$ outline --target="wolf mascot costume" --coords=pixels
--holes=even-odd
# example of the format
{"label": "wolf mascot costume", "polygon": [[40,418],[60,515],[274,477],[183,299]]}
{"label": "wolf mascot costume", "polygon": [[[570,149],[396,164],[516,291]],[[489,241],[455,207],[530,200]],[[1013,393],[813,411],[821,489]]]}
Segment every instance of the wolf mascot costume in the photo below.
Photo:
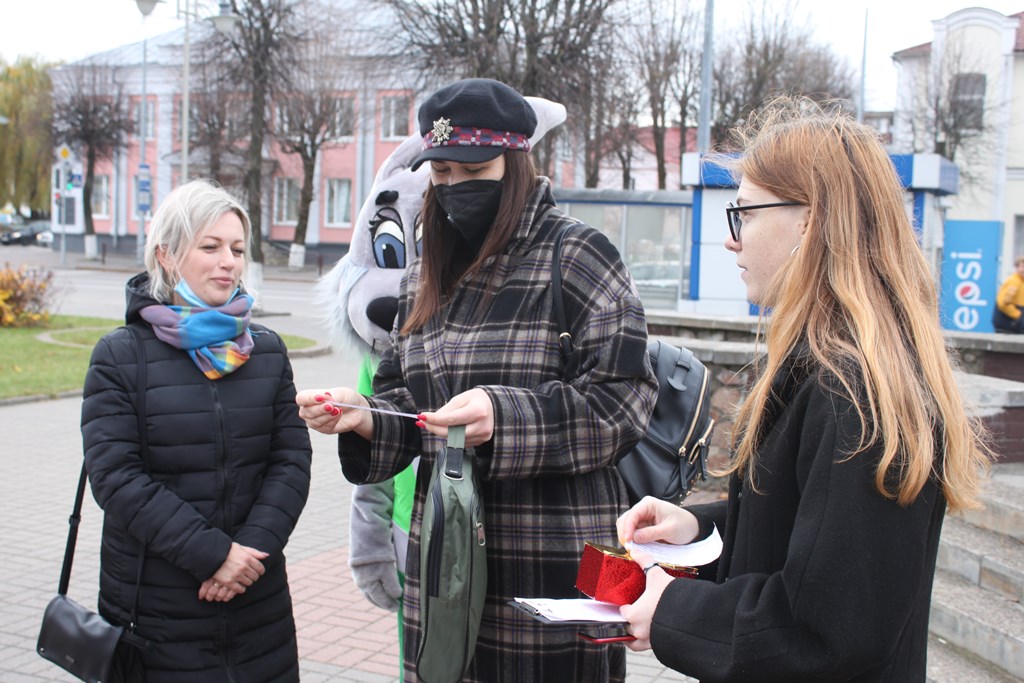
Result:
{"label": "wolf mascot costume", "polygon": [[[430,165],[424,164],[415,173],[409,167],[422,150],[422,138],[416,133],[405,140],[383,163],[355,222],[350,250],[317,285],[318,299],[327,306],[332,345],[364,353],[357,390],[365,394],[372,393],[371,381],[381,352],[389,343],[397,308],[400,282],[408,264],[420,255],[419,213],[429,181]],[[389,611],[399,611],[399,633],[401,639],[401,598],[417,460],[409,468],[386,482],[354,486],[350,522],[349,564],[355,582],[370,602]],[[562,105],[540,98],[527,97],[537,114],[538,124],[531,143],[535,145],[546,132],[565,121],[566,111]]]}

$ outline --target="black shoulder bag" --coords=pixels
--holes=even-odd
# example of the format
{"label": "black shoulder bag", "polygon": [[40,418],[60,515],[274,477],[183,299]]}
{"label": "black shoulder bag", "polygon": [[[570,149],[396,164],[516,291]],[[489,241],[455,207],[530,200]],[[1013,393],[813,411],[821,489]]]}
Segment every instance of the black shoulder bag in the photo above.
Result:
{"label": "black shoulder bag", "polygon": [[[139,654],[140,649],[148,648],[150,643],[136,634],[138,601],[145,547],[140,550],[135,591],[129,626],[125,628],[111,624],[98,614],[82,606],[67,596],[84,495],[87,472],[83,461],[72,514],[57,596],[52,599],[45,610],[37,644],[38,654],[81,680],[90,683],[144,683],[145,673]],[[148,471],[148,448],[145,424],[146,365],[142,339],[134,329],[127,327],[135,339],[137,354],[136,409],[138,420],[140,450],[144,471]]]}
{"label": "black shoulder bag", "polygon": [[[631,505],[648,495],[678,503],[688,495],[697,478],[706,479],[706,460],[714,426],[710,413],[709,380],[706,368],[688,349],[676,347],[663,340],[648,341],[648,355],[659,386],[654,409],[645,435],[617,461],[616,467],[625,484]],[[559,330],[559,344],[564,363],[564,375],[567,381],[575,376],[578,361],[567,322],[564,304],[561,271],[561,245],[568,228],[561,228],[555,237],[552,261],[552,286],[555,316]]]}

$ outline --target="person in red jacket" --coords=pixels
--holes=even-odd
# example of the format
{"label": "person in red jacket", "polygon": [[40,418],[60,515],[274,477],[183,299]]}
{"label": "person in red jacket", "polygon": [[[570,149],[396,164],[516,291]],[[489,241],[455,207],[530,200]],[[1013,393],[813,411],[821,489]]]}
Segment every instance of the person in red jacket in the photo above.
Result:
{"label": "person in red jacket", "polygon": [[1024,333],[1024,256],[1018,256],[1015,260],[1015,272],[1002,283],[996,299],[996,306],[993,311],[993,326],[997,332],[1002,332],[1018,334]]}
{"label": "person in red jacket", "polygon": [[736,201],[728,206],[728,250],[734,253],[750,300],[770,312],[759,373],[735,416],[727,501],[681,508],[646,497],[617,520],[620,541],[686,544],[720,528],[725,544],[712,580],[673,579],[641,552],[632,556],[646,568],[646,592],[634,603],[620,608],[636,640],[627,646],[634,650],[652,649],[662,663],[702,681],[925,681],[929,602],[944,511],[972,507],[990,453],[964,410],[939,324],[935,284],[910,227],[897,174],[875,131],[836,109],[801,98],[782,97],[770,103],[739,132],[743,156],[729,160],[740,180]]}

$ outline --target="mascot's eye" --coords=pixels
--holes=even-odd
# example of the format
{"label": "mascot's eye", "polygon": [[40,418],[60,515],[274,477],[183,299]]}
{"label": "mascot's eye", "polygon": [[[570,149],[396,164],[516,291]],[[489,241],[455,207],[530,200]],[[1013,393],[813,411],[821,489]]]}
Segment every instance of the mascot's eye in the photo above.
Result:
{"label": "mascot's eye", "polygon": [[374,226],[373,235],[373,250],[376,263],[379,268],[402,269],[406,268],[406,250],[404,242],[404,236],[400,225],[390,220],[386,220]]}
{"label": "mascot's eye", "polygon": [[415,233],[414,237],[415,241],[415,251],[417,256],[422,256],[422,234],[423,230],[422,223],[420,220],[420,215],[418,212],[414,221],[415,229]]}

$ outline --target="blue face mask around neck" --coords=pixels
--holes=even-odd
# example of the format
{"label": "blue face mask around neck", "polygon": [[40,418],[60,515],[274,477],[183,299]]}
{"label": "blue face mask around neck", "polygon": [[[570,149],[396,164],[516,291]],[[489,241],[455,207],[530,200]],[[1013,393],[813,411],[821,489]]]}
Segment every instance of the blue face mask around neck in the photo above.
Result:
{"label": "blue face mask around neck", "polygon": [[[200,298],[194,292],[184,279],[180,279],[173,291],[186,302],[193,307],[216,308],[205,302]],[[228,299],[229,303],[238,293],[240,288],[236,288]]]}

